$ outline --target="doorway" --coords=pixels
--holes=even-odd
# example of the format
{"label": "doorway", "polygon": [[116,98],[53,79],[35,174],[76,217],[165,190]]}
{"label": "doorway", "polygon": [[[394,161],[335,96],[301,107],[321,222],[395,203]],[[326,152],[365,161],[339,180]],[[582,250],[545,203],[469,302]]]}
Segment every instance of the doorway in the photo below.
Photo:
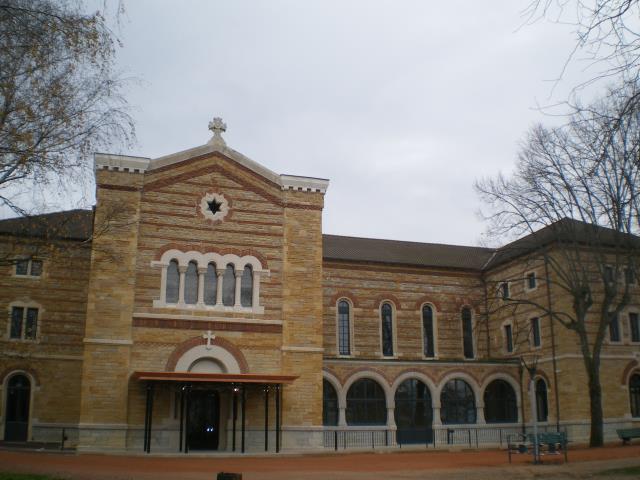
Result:
{"label": "doorway", "polygon": [[5,432],[4,437],[4,441],[25,442],[28,438],[29,412],[30,402],[30,380],[24,375],[19,374],[12,377],[9,381],[7,386],[6,413]]}
{"label": "doorway", "polygon": [[207,390],[195,390],[190,393],[187,423],[186,436],[189,449],[198,450],[217,450],[219,445],[219,433],[220,401],[218,392]]}

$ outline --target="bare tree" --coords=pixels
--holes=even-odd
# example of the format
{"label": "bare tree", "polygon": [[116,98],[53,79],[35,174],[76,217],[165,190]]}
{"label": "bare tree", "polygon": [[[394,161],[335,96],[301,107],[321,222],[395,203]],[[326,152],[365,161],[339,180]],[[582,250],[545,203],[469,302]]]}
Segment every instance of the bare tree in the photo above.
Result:
{"label": "bare tree", "polygon": [[573,26],[576,39],[574,47],[570,52],[558,78],[562,78],[567,68],[576,61],[582,60],[595,69],[593,76],[576,89],[601,79],[615,77],[630,81],[640,81],[640,2],[636,0],[532,0],[524,12],[527,23],[535,23],[542,19],[561,24]]}
{"label": "bare tree", "polygon": [[548,272],[548,281],[571,300],[571,310],[554,309],[552,305],[535,303],[526,298],[508,298],[506,304],[510,306],[531,304],[560,325],[577,336],[588,381],[591,419],[591,447],[603,444],[603,419],[600,363],[603,344],[610,327],[630,301],[630,286],[638,269],[640,257],[640,239],[636,235],[640,230],[640,161],[640,109],[630,107],[629,99],[639,96],[635,82],[629,82],[620,87],[611,87],[604,98],[594,104],[576,109],[563,127],[549,128],[539,125],[530,130],[521,149],[515,172],[509,178],[502,176],[477,182],[476,187],[488,207],[489,233],[494,236],[530,233],[525,245],[514,241],[513,247],[530,251],[529,260],[544,265]]}
{"label": "bare tree", "polygon": [[118,142],[130,143],[134,136],[133,122],[127,111],[127,104],[121,93],[125,81],[114,71],[115,49],[118,43],[100,12],[86,14],[80,0],[0,0],[0,207],[8,208],[17,214],[29,214],[30,207],[17,200],[25,193],[49,187],[62,188],[85,177],[90,170],[90,155],[95,151]]}

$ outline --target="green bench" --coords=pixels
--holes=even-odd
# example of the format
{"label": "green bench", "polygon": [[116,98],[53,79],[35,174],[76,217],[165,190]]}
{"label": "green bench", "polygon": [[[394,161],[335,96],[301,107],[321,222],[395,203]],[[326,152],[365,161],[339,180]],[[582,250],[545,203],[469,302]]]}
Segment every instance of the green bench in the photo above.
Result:
{"label": "green bench", "polygon": [[[538,435],[538,452],[540,456],[547,455],[558,455],[563,454],[565,462],[569,461],[567,455],[568,443],[566,432],[540,432]],[[512,453],[529,453],[535,456],[535,436],[532,434],[516,434],[518,435],[508,437],[507,447],[509,460],[510,464]]]}
{"label": "green bench", "polygon": [[640,428],[629,428],[627,429],[617,429],[616,432],[619,438],[623,441],[623,445],[629,444],[632,439],[636,438],[640,438]]}

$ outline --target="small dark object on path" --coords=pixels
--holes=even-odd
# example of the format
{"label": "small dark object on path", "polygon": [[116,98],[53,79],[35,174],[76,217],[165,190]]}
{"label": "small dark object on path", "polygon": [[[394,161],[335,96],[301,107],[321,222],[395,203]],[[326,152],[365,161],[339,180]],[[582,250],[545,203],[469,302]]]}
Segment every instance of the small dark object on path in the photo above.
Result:
{"label": "small dark object on path", "polygon": [[242,480],[242,474],[237,473],[219,472],[217,475],[217,480]]}

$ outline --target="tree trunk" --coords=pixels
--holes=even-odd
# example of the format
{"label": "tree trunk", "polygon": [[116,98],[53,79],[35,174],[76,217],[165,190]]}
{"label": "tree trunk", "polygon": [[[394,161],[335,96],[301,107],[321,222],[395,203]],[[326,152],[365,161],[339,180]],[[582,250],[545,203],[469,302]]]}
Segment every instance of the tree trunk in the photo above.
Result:
{"label": "tree trunk", "polygon": [[599,362],[594,362],[587,370],[589,381],[589,394],[591,419],[590,442],[590,447],[598,447],[603,446],[604,441],[603,420],[602,397],[602,390],[600,382],[599,369]]}

